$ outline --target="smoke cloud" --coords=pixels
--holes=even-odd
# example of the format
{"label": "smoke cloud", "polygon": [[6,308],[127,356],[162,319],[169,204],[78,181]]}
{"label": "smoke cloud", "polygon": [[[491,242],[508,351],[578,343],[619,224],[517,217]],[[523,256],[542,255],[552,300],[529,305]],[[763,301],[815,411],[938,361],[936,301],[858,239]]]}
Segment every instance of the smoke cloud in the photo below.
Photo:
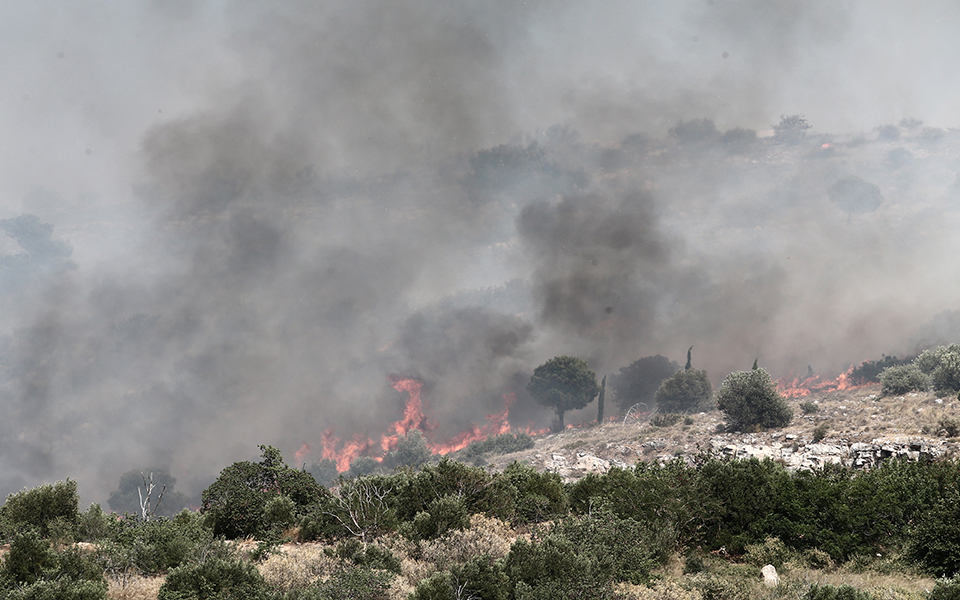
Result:
{"label": "smoke cloud", "polygon": [[5,6],[0,27],[8,51],[0,55],[2,176],[0,184],[0,494],[67,477],[78,479],[84,500],[104,502],[124,471],[156,464],[176,476],[185,491],[197,493],[230,462],[255,458],[257,444],[277,445],[288,459],[306,442],[317,460],[322,432],[376,439],[401,417],[406,396],[390,387],[390,375],[419,378],[436,436],[452,435],[501,411],[512,393],[511,423],[543,427],[553,418],[523,392],[532,369],[557,354],[580,355],[602,376],[654,353],[681,360],[687,347],[715,381],[758,360],[775,374],[843,371],[849,364],[955,340],[958,282],[952,263],[958,249],[957,98],[960,84],[954,72],[960,9],[948,2],[916,6],[860,0],[828,4],[715,0],[659,4],[624,2],[431,3],[414,0],[383,3],[146,2],[50,7],[44,2]]}

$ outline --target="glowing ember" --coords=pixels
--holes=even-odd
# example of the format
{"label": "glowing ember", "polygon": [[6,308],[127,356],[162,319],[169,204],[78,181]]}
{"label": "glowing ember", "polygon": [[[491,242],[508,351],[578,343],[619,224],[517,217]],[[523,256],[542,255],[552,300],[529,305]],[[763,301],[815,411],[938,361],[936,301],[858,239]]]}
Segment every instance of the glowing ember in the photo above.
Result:
{"label": "glowing ember", "polygon": [[836,391],[857,389],[864,386],[853,381],[852,376],[855,367],[851,365],[847,370],[835,379],[831,380],[821,380],[819,375],[813,375],[802,379],[798,377],[792,379],[788,376],[778,379],[776,383],[781,394],[790,398],[796,398],[806,396],[812,393],[826,393]]}

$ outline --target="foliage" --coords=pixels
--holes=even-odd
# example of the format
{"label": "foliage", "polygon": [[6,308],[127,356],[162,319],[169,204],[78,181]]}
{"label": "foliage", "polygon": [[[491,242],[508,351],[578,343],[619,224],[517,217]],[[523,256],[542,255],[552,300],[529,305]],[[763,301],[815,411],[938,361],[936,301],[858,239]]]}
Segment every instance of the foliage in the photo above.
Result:
{"label": "foliage", "polygon": [[924,374],[928,375],[932,386],[935,391],[950,391],[955,392],[960,390],[960,345],[952,344],[946,347],[941,346],[933,350],[926,350],[917,357],[914,362]]}
{"label": "foliage", "polygon": [[43,537],[48,537],[50,533],[50,526],[55,520],[60,519],[74,529],[78,526],[80,518],[79,507],[79,498],[76,481],[69,479],[51,484],[47,484],[15,493],[8,496],[5,503],[0,510],[0,517],[15,531],[25,527],[35,527]]}
{"label": "foliage", "polygon": [[304,469],[313,476],[319,484],[328,487],[335,483],[339,475],[336,465],[336,462],[330,459],[324,458],[317,462],[312,463]]}
{"label": "foliage", "polygon": [[766,429],[784,427],[793,419],[793,411],[778,391],[768,372],[763,369],[754,369],[732,373],[725,378],[717,392],[717,407],[725,413],[729,430],[741,430],[755,428]]}
{"label": "foliage", "polygon": [[143,486],[144,478],[151,477],[156,489],[152,498],[154,509],[153,513],[158,516],[171,516],[186,508],[190,500],[183,494],[174,489],[177,480],[164,469],[147,469],[127,471],[121,476],[118,489],[111,493],[108,499],[108,503],[113,512],[141,514],[141,499],[147,490]]}
{"label": "foliage", "polygon": [[938,433],[941,432],[947,437],[955,437],[960,436],[960,420],[948,417],[944,417],[939,420],[938,425]]}
{"label": "foliage", "polygon": [[792,115],[788,116],[781,116],[780,122],[773,127],[775,139],[779,142],[793,145],[799,143],[806,137],[806,133],[811,127],[802,115]]}
{"label": "foliage", "polygon": [[906,548],[906,555],[934,575],[942,577],[952,577],[960,573],[960,493],[955,488],[948,491],[913,529]]}
{"label": "foliage", "polygon": [[532,467],[514,461],[503,470],[501,477],[506,479],[516,491],[516,510],[513,521],[520,523],[538,523],[564,515],[567,510],[567,498],[560,476],[556,473],[538,471]]}
{"label": "foliage", "polygon": [[880,189],[877,185],[869,183],[856,176],[847,176],[836,181],[828,190],[828,196],[831,202],[849,215],[866,213],[875,211],[882,204],[883,199]]}
{"label": "foliage", "polygon": [[875,361],[865,361],[851,372],[850,379],[858,385],[874,382],[880,382],[880,375],[883,370],[890,367],[907,364],[911,362],[915,357],[911,357],[903,359],[899,359],[895,356],[883,355],[882,359]]}
{"label": "foliage", "polygon": [[54,551],[47,540],[43,539],[35,528],[27,526],[14,536],[0,570],[0,597],[23,599],[52,599],[101,600],[106,598],[107,587],[101,567],[92,556],[84,554],[75,548],[59,553]]}
{"label": "foliage", "polygon": [[372,474],[380,469],[380,464],[375,458],[367,456],[360,456],[351,461],[350,466],[346,474],[347,477],[354,478],[360,477]]}
{"label": "foliage", "polygon": [[916,363],[900,365],[888,367],[881,372],[879,377],[883,395],[901,395],[913,391],[926,391],[930,386],[929,376],[923,372]]}
{"label": "foliage", "polygon": [[397,517],[403,521],[411,520],[420,512],[429,511],[429,506],[435,499],[447,496],[462,498],[467,514],[483,513],[505,519],[511,518],[515,510],[516,492],[504,477],[495,478],[480,467],[472,467],[443,456],[437,464],[430,464],[404,482],[394,502],[396,509]]}
{"label": "foliage", "polygon": [[951,579],[939,579],[936,583],[933,589],[928,596],[928,600],[960,600],[960,581],[956,577]]}
{"label": "foliage", "polygon": [[396,450],[388,453],[384,456],[382,464],[385,469],[392,469],[399,467],[418,468],[431,459],[432,455],[427,445],[426,440],[421,431],[414,430],[399,438]]}
{"label": "foliage", "polygon": [[454,496],[446,495],[440,498],[435,499],[428,505],[427,510],[417,513],[406,532],[413,540],[430,540],[444,535],[451,531],[470,527],[469,515],[462,499]]}
{"label": "foliage", "polygon": [[628,366],[620,368],[619,373],[610,377],[610,386],[622,411],[626,410],[635,404],[645,402],[652,405],[654,401],[654,395],[662,382],[680,369],[678,364],[660,355],[643,357]]}
{"label": "foliage", "polygon": [[355,538],[351,538],[338,544],[336,552],[339,558],[350,561],[352,564],[372,569],[378,569],[387,571],[397,574],[401,574],[401,561],[389,550],[375,544],[364,544]]}
{"label": "foliage", "polygon": [[712,119],[703,118],[701,119],[695,119],[685,122],[681,120],[673,127],[668,130],[668,135],[682,144],[693,144],[710,143],[715,141],[720,138],[720,134],[715,125]]}
{"label": "foliage", "polygon": [[781,569],[783,565],[790,557],[790,552],[786,545],[777,537],[768,537],[763,543],[753,544],[747,544],[745,547],[745,561],[758,567],[762,567],[768,564],[772,565],[777,569]]}
{"label": "foliage", "polygon": [[161,518],[149,521],[144,521],[129,515],[121,519],[115,519],[109,539],[101,541],[100,552],[106,562],[108,570],[122,572],[132,568],[146,574],[160,574],[197,558],[214,543],[213,534],[208,528],[204,527],[200,517],[195,513],[185,510],[171,519]]}
{"label": "foliage", "polygon": [[812,439],[816,443],[822,441],[826,436],[829,431],[829,427],[825,424],[821,424],[814,429]]}
{"label": "foliage", "polygon": [[819,412],[819,406],[812,402],[803,402],[798,406],[800,406],[801,412],[805,415],[815,414],[815,413]]}
{"label": "foliage", "polygon": [[646,525],[632,519],[622,519],[608,511],[601,510],[594,514],[581,517],[569,517],[556,524],[553,532],[571,541],[581,555],[589,555],[595,566],[595,576],[601,580],[640,584],[649,582],[653,568],[669,560],[671,553],[667,552],[658,555],[654,532]]}
{"label": "foliage", "polygon": [[254,564],[235,558],[216,557],[183,565],[169,572],[158,594],[158,600],[230,599],[245,600],[262,600],[268,592],[268,586]]}
{"label": "foliage", "polygon": [[483,454],[501,455],[534,448],[533,438],[524,432],[517,433],[507,433],[472,442],[465,448],[457,453],[457,456],[463,460],[472,462],[482,458]]}
{"label": "foliage", "polygon": [[77,531],[77,538],[79,541],[94,542],[108,538],[113,530],[113,526],[116,522],[116,517],[105,514],[99,504],[95,503],[89,506],[87,511],[80,514]]}
{"label": "foliage", "polygon": [[680,370],[663,381],[655,393],[654,397],[659,411],[666,412],[690,412],[706,408],[712,393],[712,387],[706,370],[688,369],[690,370]]}
{"label": "foliage", "polygon": [[564,425],[564,413],[569,410],[582,409],[593,400],[599,391],[596,375],[582,359],[568,356],[560,356],[552,359],[536,368],[527,386],[527,390],[539,405],[553,408],[557,414],[560,430]]}
{"label": "foliage", "polygon": [[238,462],[224,469],[217,480],[203,492],[201,510],[213,530],[214,534],[234,538],[251,535],[259,537],[268,533],[269,525],[264,520],[264,511],[269,500],[280,495],[288,497],[295,505],[297,518],[301,517],[311,507],[329,497],[329,493],[308,473],[286,466],[277,448],[260,446],[263,458],[259,463]]}
{"label": "foliage", "polygon": [[314,589],[299,593],[295,591],[286,595],[283,600],[340,600],[348,598],[352,600],[389,600],[389,585],[392,575],[385,571],[376,570],[365,567],[354,567],[339,571]]}

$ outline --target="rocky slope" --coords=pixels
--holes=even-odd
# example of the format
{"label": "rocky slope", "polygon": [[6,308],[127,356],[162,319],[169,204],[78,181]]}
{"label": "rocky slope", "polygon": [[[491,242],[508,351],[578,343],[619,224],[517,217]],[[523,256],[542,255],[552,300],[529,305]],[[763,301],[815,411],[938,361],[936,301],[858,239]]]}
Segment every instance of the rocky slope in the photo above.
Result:
{"label": "rocky slope", "polygon": [[[790,400],[795,416],[788,428],[755,433],[722,433],[723,415],[718,411],[695,414],[666,428],[651,425],[649,414],[633,422],[609,421],[600,426],[593,424],[535,438],[534,449],[490,458],[490,467],[501,468],[515,460],[558,473],[568,482],[592,472],[604,472],[612,466],[629,467],[639,461],[669,460],[679,456],[689,460],[702,451],[737,457],[768,457],[781,461],[789,468],[814,468],[827,463],[840,463],[865,469],[893,456],[914,460],[947,456],[957,453],[958,439],[947,437],[942,425],[955,418],[960,408],[958,398],[930,393],[911,393],[904,396],[882,396],[879,385],[873,384],[849,390],[817,394]],[[800,406],[805,403],[816,405],[817,411],[805,413]]]}

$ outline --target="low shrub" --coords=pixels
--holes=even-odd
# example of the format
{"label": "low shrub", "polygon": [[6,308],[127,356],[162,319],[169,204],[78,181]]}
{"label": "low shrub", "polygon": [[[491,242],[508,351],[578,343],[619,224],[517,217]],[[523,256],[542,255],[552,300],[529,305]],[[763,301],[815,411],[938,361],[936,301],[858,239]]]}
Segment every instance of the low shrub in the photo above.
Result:
{"label": "low shrub", "polygon": [[913,391],[924,391],[930,388],[930,377],[915,363],[894,366],[884,369],[880,374],[881,389],[884,395],[901,395]]}
{"label": "low shrub", "polygon": [[820,442],[825,438],[829,431],[829,427],[825,424],[821,424],[814,429],[812,438],[813,442]]}
{"label": "low shrub", "polygon": [[682,418],[681,414],[671,413],[657,413],[650,419],[650,424],[657,427],[668,427],[677,424]]}
{"label": "low shrub", "polygon": [[804,600],[873,600],[873,596],[869,592],[861,590],[846,584],[835,586],[827,584],[813,584],[808,590],[804,597]]}
{"label": "low shrub", "polygon": [[678,371],[663,381],[657,389],[654,396],[658,411],[666,413],[679,412],[690,412],[709,408],[710,400],[713,390],[706,370],[686,369]]}
{"label": "low shrub", "polygon": [[819,406],[812,402],[804,402],[799,405],[801,412],[805,415],[816,414],[819,410]]}
{"label": "low shrub", "polygon": [[263,600],[269,591],[267,584],[255,566],[236,558],[225,558],[217,557],[183,565],[170,571],[158,593],[158,600],[190,600],[212,598],[235,598],[239,600]]}
{"label": "low shrub", "polygon": [[745,548],[746,551],[744,557],[745,561],[756,566],[761,567],[771,563],[775,568],[781,569],[783,565],[790,557],[790,551],[787,547],[779,538],[773,537],[769,537],[761,544],[748,544]]}
{"label": "low shrub", "polygon": [[76,529],[80,522],[79,501],[76,481],[69,479],[52,484],[48,484],[25,490],[9,495],[0,510],[3,521],[13,530],[5,534],[8,535],[25,527],[36,528],[42,537],[49,537],[51,523],[58,519],[61,526],[66,523],[72,531]]}

